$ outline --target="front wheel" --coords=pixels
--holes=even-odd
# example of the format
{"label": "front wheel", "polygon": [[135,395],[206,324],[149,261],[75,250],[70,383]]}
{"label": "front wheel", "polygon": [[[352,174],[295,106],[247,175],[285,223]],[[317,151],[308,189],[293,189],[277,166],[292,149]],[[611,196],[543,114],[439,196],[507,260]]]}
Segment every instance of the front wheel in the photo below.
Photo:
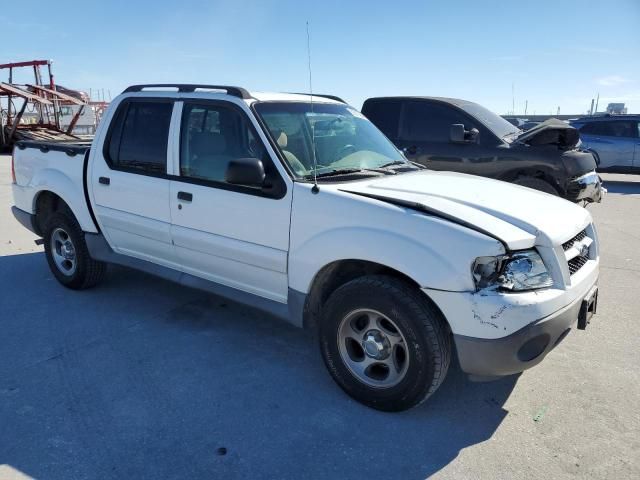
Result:
{"label": "front wheel", "polygon": [[451,356],[451,339],[442,315],[426,296],[409,284],[395,278],[379,275],[372,275],[358,278],[340,287],[332,294],[324,306],[319,331],[320,344],[324,361],[332,377],[345,392],[363,404],[383,411],[400,411],[408,409],[422,402],[435,392],[446,376]]}
{"label": "front wheel", "polygon": [[46,221],[44,231],[44,244],[47,261],[52,272],[58,281],[63,285],[72,289],[83,289],[92,287],[101,281],[106,271],[106,264],[95,260],[90,257],[84,238],[82,230],[72,214],[61,212],[56,212]]}

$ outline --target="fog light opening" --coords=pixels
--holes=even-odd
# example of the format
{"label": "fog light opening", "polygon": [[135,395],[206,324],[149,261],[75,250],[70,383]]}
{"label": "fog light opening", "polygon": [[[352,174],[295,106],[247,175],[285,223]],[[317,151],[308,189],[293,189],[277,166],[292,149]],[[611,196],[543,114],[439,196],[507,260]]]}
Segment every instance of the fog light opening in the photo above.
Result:
{"label": "fog light opening", "polygon": [[517,354],[518,359],[523,362],[528,362],[533,360],[543,353],[550,342],[550,338],[549,334],[545,333],[532,338],[523,344],[519,350]]}

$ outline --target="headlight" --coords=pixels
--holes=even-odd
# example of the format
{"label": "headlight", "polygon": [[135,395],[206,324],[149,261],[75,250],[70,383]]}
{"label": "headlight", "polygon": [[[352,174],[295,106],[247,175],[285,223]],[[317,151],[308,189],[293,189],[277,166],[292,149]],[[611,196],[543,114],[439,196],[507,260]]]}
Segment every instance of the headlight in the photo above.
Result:
{"label": "headlight", "polygon": [[553,286],[553,281],[540,256],[535,250],[527,250],[500,257],[478,257],[472,267],[474,280],[478,289],[494,286],[498,288],[510,291],[518,291],[538,289]]}

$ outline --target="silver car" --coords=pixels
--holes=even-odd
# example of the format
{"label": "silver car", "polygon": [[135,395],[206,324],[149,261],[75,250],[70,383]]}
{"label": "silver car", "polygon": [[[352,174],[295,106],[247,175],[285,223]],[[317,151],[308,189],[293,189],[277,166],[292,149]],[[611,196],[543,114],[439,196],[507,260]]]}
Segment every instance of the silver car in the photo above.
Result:
{"label": "silver car", "polygon": [[596,158],[597,170],[605,172],[636,173],[640,172],[640,115],[608,115],[578,118],[570,123],[579,130],[583,148],[592,152]]}

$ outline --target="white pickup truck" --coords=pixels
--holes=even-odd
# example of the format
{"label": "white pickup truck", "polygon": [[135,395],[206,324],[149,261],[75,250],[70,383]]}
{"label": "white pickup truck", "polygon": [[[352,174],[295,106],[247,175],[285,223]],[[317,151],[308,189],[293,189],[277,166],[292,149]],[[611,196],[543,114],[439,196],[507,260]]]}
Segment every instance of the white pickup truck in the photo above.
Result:
{"label": "white pickup truck", "polygon": [[464,371],[481,379],[518,373],[540,362],[575,325],[583,330],[596,309],[599,258],[597,234],[588,210],[556,197],[500,181],[455,173],[430,171],[408,161],[366,118],[334,96],[252,93],[237,87],[185,85],[132,86],[112,102],[91,145],[19,142],[13,153],[15,218],[43,238],[47,261],[55,277],[65,286],[76,290],[93,286],[104,276],[107,262],[126,265],[245,303],[317,332],[324,361],[336,383],[357,400],[380,410],[405,410],[423,401],[442,384],[454,354]]}

